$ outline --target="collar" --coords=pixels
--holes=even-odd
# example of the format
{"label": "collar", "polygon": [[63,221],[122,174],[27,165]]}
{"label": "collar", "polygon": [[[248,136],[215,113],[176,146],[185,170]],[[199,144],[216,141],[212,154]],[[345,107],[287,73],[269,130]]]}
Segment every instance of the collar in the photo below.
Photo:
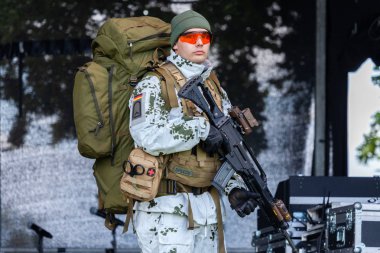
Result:
{"label": "collar", "polygon": [[204,80],[209,77],[210,74],[213,68],[213,66],[211,62],[207,59],[203,64],[197,64],[183,58],[172,50],[170,56],[168,56],[167,60],[173,63],[181,72],[185,77],[187,80],[195,76],[202,75],[203,79]]}

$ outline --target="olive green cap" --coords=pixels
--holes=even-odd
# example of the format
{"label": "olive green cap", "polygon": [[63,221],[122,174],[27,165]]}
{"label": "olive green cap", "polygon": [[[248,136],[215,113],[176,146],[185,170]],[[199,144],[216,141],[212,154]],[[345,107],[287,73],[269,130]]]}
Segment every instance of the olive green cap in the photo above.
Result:
{"label": "olive green cap", "polygon": [[207,21],[205,17],[198,13],[192,10],[188,10],[175,16],[171,21],[171,32],[170,43],[172,47],[173,47],[177,40],[180,35],[187,30],[193,28],[201,28],[205,29],[211,33],[211,30],[209,22]]}

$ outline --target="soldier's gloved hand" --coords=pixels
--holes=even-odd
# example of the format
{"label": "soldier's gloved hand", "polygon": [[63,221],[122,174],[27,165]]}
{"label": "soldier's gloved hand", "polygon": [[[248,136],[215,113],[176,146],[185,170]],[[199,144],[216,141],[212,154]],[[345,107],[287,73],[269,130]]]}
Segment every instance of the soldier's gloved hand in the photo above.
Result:
{"label": "soldier's gloved hand", "polygon": [[210,130],[208,135],[205,141],[201,142],[201,146],[205,152],[209,153],[210,154],[216,153],[223,143],[223,137],[220,132],[217,128],[211,125],[210,126]]}
{"label": "soldier's gloved hand", "polygon": [[231,205],[231,208],[235,210],[240,217],[244,217],[249,214],[253,212],[257,206],[258,205],[256,199],[260,196],[256,193],[250,192],[244,189],[235,188],[229,193],[228,198],[229,201]]}

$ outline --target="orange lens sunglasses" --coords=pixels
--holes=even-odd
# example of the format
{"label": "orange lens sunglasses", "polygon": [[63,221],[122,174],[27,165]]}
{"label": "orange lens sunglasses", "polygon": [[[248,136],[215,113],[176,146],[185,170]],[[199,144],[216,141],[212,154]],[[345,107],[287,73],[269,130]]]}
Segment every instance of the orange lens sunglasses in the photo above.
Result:
{"label": "orange lens sunglasses", "polygon": [[199,37],[200,37],[203,44],[207,44],[210,43],[211,39],[211,34],[208,32],[187,32],[189,33],[184,33],[181,35],[180,35],[179,39],[181,42],[185,42],[191,44],[196,44],[197,41]]}

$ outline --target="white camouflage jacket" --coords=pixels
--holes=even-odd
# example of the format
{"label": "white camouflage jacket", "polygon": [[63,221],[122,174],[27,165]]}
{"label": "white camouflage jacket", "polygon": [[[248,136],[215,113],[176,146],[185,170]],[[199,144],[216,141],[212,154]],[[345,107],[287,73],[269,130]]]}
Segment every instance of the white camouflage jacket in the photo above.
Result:
{"label": "white camouflage jacket", "polygon": [[[152,155],[169,154],[192,149],[195,146],[202,140],[206,140],[210,127],[209,123],[204,117],[184,117],[180,99],[178,101],[179,107],[170,109],[170,111],[165,108],[165,103],[161,92],[160,81],[156,76],[148,75],[141,80],[135,88],[129,102],[129,107],[131,111],[130,122],[130,132],[136,146],[143,148],[144,151]],[[188,204],[187,196],[189,196],[195,222],[203,225],[216,223],[217,219],[215,210],[216,208],[211,196],[207,191],[201,195],[197,195],[182,193],[159,197],[149,202],[136,202],[134,209],[149,212],[159,212],[172,213],[180,215],[187,216]],[[184,59],[172,51],[168,60],[177,66],[187,80],[201,73],[204,80],[208,77],[213,67],[208,60],[205,64],[196,64]],[[240,176],[236,175],[228,184],[225,190],[227,195],[233,188],[246,188]],[[226,92],[222,89],[222,105],[224,113],[228,115],[228,111],[232,106],[227,96]],[[138,109],[133,109],[135,101],[140,101],[140,105]]]}

